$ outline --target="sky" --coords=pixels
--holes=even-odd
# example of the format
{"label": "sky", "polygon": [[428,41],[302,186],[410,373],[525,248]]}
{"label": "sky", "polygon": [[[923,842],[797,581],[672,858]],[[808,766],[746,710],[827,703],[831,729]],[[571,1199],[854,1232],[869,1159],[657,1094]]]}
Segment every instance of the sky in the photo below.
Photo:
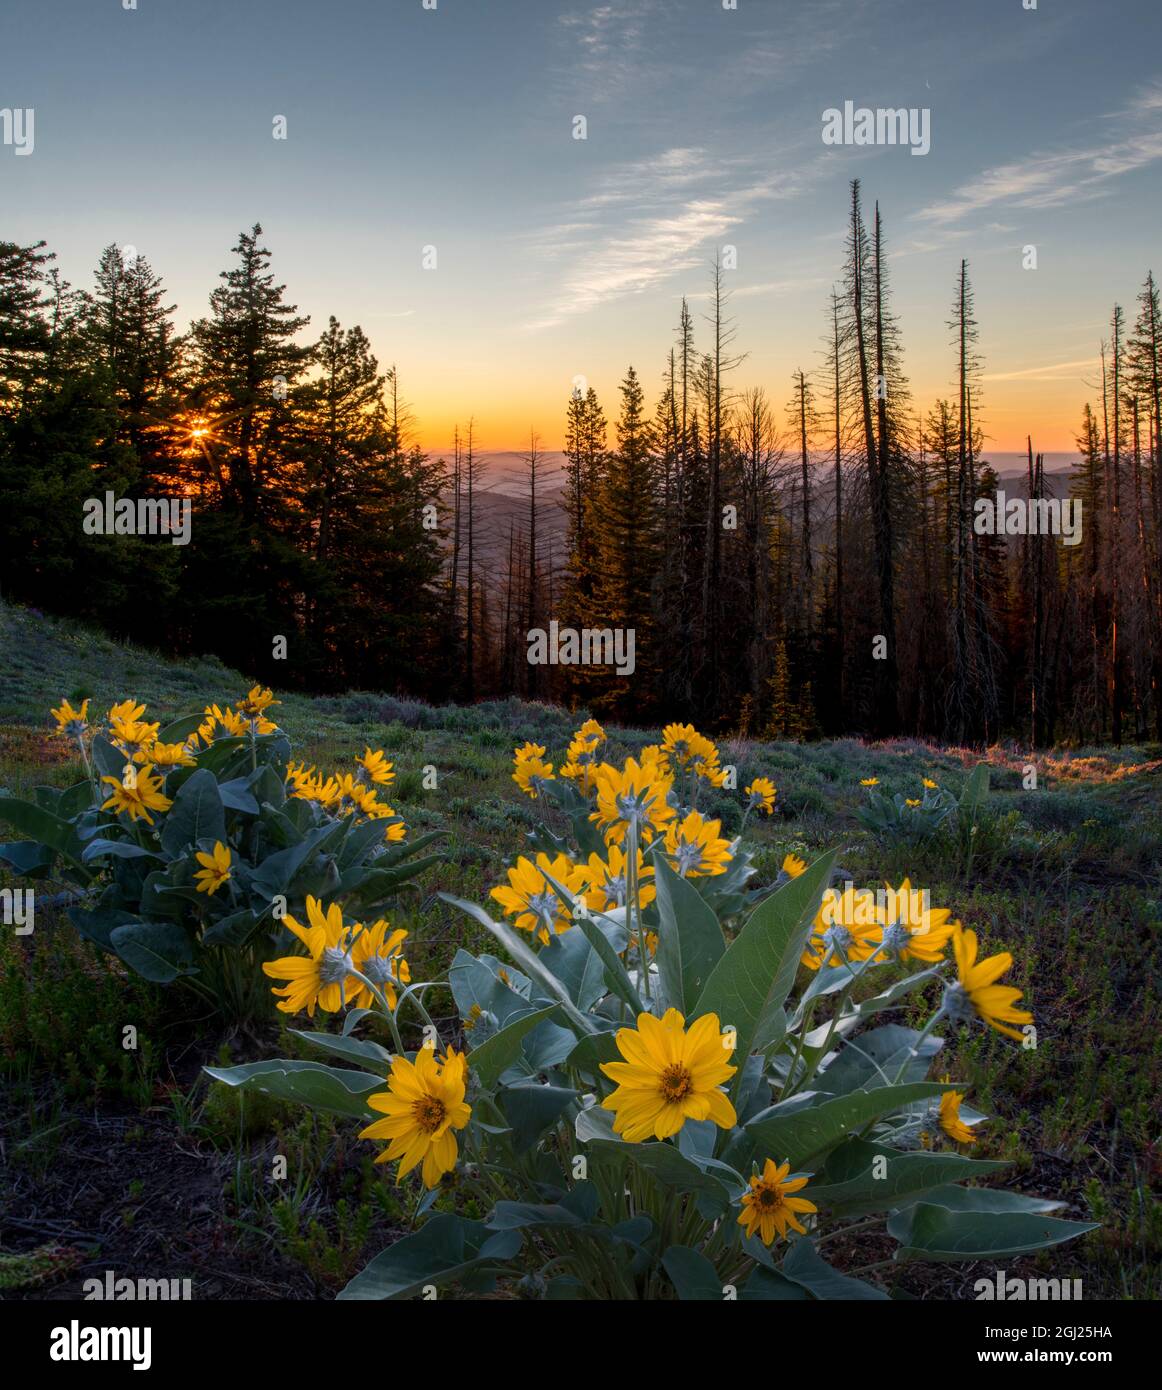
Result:
{"label": "sky", "polygon": [[[395,363],[422,442],[439,453],[472,416],[481,448],[519,451],[535,430],[547,450],[562,447],[565,403],[578,377],[594,386],[612,420],[619,382],[631,362],[654,402],[684,293],[706,348],[710,265],[732,245],[738,266],[724,274],[744,360],[729,377],[736,389],[762,385],[781,412],[795,370],[820,367],[829,293],[841,272],[849,180],[860,178],[868,211],[880,201],[908,376],[920,405],[951,392],[955,363],[947,323],[961,257],[969,259],[985,368],[980,418],[993,450],[1071,450],[1084,401],[1095,399],[1099,348],[1116,301],[1130,320],[1147,269],[1162,275],[1162,4],[1151,0],[1010,0],[694,0],[134,0],[39,0],[0,8],[0,108],[35,110],[33,154],[0,145],[0,239],[49,242],[67,279],[86,288],[103,245],[134,246],[163,276],[181,328],[202,314],[239,231],[259,221],[288,296],[321,334],[329,315],[364,328],[382,365]],[[823,143],[825,110],[857,107],[927,109],[931,148]],[[1025,246],[1036,246],[1036,270],[1023,268]]]}

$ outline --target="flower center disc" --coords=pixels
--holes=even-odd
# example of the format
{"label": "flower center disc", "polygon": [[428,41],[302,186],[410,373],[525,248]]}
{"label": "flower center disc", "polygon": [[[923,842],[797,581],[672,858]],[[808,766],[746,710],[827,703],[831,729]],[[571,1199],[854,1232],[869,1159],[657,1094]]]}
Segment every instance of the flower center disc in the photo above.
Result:
{"label": "flower center disc", "polygon": [[413,1108],[413,1114],[419,1128],[425,1133],[430,1134],[438,1130],[445,1118],[446,1112],[444,1104],[441,1100],[435,1097],[428,1096],[415,1101]]}
{"label": "flower center disc", "polygon": [[672,1064],[662,1072],[660,1086],[663,1095],[668,1102],[675,1103],[682,1100],[690,1091],[692,1084],[692,1078],[690,1072],[680,1064]]}

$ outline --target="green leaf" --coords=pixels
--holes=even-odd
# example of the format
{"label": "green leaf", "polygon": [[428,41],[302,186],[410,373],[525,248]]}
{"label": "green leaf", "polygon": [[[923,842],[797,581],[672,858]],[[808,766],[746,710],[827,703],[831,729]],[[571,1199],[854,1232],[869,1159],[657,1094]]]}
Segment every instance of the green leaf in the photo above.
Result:
{"label": "green leaf", "polygon": [[230,1067],[204,1067],[208,1075],[233,1087],[256,1090],[280,1099],[305,1104],[314,1109],[365,1120],[375,1114],[366,1104],[367,1096],[387,1089],[384,1077],[359,1070],[341,1069],[314,1062],[283,1059],[273,1059]]}
{"label": "green leaf", "polygon": [[969,825],[974,823],[979,809],[988,794],[989,786],[989,766],[982,763],[975,767],[966,782],[959,800],[959,807],[961,815]]}
{"label": "green leaf", "polygon": [[[835,852],[822,856],[801,875],[791,880],[759,904],[713,969],[694,1011],[695,1016],[715,1012],[724,1028],[733,1027],[737,1030],[739,1056],[745,1059],[751,1052],[762,1052],[786,1030],[783,1005],[790,990],[824,890],[829,881]],[[735,1082],[736,1093],[744,1071],[740,1065]]]}
{"label": "green leaf", "polygon": [[555,1004],[528,1012],[517,1017],[469,1053],[469,1065],[485,1089],[490,1089],[495,1085],[501,1074],[516,1062],[521,1053],[522,1042],[527,1034],[541,1022],[557,1011]]}
{"label": "green leaf", "polygon": [[341,869],[346,869],[365,860],[370,850],[377,845],[383,843],[387,822],[383,820],[373,820],[358,825],[349,817],[347,832],[337,852],[337,860]]}
{"label": "green leaf", "polygon": [[930,1205],[943,1207],[952,1211],[975,1212],[993,1212],[1048,1213],[1059,1209],[1065,1204],[1060,1200],[1040,1198],[1001,1188],[969,1188],[957,1185],[950,1185],[926,1192],[919,1199]]}
{"label": "green leaf", "polygon": [[143,848],[130,840],[116,840],[98,837],[87,843],[82,853],[82,860],[87,863],[94,859],[109,856],[119,858],[151,858],[159,861],[162,856],[154,851]]}
{"label": "green leaf", "polygon": [[716,914],[690,882],[676,874],[661,854],[654,856],[657,907],[659,914],[657,961],[667,1001],[686,1015],[691,1015],[712,972],[726,950],[726,943]]}
{"label": "green leaf", "polygon": [[80,844],[72,824],[53,813],[31,802],[9,797],[0,797],[0,819],[6,821],[25,837],[47,846],[80,867]]}
{"label": "green leaf", "polygon": [[43,877],[55,858],[55,851],[35,840],[26,840],[0,844],[0,863],[6,864],[16,873],[23,876]]}
{"label": "green leaf", "polygon": [[867,1017],[892,1007],[905,995],[924,986],[929,981],[942,975],[943,964],[937,964],[923,971],[914,974],[897,981],[879,994],[872,996],[855,1006],[855,1013],[861,1018]]}
{"label": "green leaf", "polygon": [[1029,1211],[957,1211],[922,1200],[894,1214],[888,1221],[888,1232],[901,1243],[895,1258],[945,1262],[965,1261],[1002,1256],[1008,1257],[1044,1248],[1071,1240],[1097,1228],[1099,1223],[1064,1220]]}
{"label": "green leaf", "polygon": [[[928,1193],[924,1200],[932,1200],[932,1190],[964,1179],[985,1176],[1010,1166],[1006,1162],[971,1159],[955,1153],[931,1153],[919,1151],[900,1151],[855,1137],[831,1152],[823,1171],[810,1186],[810,1199],[838,1215],[853,1216],[897,1207],[905,1199]],[[882,1177],[874,1177],[876,1159],[882,1159]]]}
{"label": "green leaf", "polygon": [[774,1270],[758,1265],[752,1271],[738,1292],[738,1301],[807,1301],[811,1296],[803,1286],[791,1280]]}
{"label": "green leaf", "polygon": [[259,804],[249,787],[249,777],[240,777],[217,784],[222,803],[225,808],[251,815],[259,815]]}
{"label": "green leaf", "polygon": [[[607,993],[606,972],[601,956],[596,952],[583,932],[571,930],[553,936],[538,958],[566,988],[579,1009],[587,1012]],[[595,924],[611,940],[615,950],[624,949],[627,937],[623,928],[599,921]]]}
{"label": "green leaf", "polygon": [[681,1301],[723,1301],[723,1284],[713,1264],[700,1252],[686,1246],[672,1245],[662,1255],[662,1264],[672,1283]]}
{"label": "green leaf", "polygon": [[596,1103],[580,1110],[575,1121],[575,1132],[578,1142],[589,1143],[600,1140],[612,1146],[628,1147],[613,1130],[614,1117],[612,1112]]}
{"label": "green leaf", "polygon": [[383,1047],[372,1040],[312,1031],[290,1029],[289,1031],[312,1045],[348,1061],[373,1064],[387,1068],[393,1056]]}
{"label": "green leaf", "polygon": [[814,1084],[820,1090],[835,1094],[847,1094],[859,1089],[885,1085],[895,1080],[902,1066],[905,1070],[900,1081],[919,1081],[924,1080],[933,1059],[943,1046],[942,1040],[929,1034],[916,1049],[920,1031],[898,1025],[888,1025],[861,1033],[855,1043],[843,1043],[834,1061],[816,1076]]}
{"label": "green leaf", "polygon": [[[216,946],[239,947],[245,945],[261,924],[262,918],[249,909],[244,908],[225,916],[204,929],[202,939],[204,946]],[[167,890],[162,890],[160,896],[164,897]]]}
{"label": "green leaf", "polygon": [[599,926],[591,920],[581,919],[577,925],[604,967],[604,978],[611,992],[628,1005],[635,1015],[644,1011],[644,1006],[615,949]]}
{"label": "green leaf", "polygon": [[468,901],[440,891],[438,897],[465,912],[481,924],[503,945],[510,956],[544,992],[546,996],[558,1000],[565,1015],[582,1033],[597,1031],[595,1023],[575,1007],[564,985],[543,966],[538,957],[507,924],[493,920],[484,909]]}
{"label": "green leaf", "polygon": [[249,773],[245,780],[250,790],[259,802],[277,811],[286,803],[286,791],[283,777],[270,764],[263,764]]}
{"label": "green leaf", "polygon": [[68,918],[82,935],[107,951],[114,951],[111,935],[113,930],[124,925],[139,921],[138,917],[126,911],[102,905],[88,910],[81,907],[72,907],[67,910]]}
{"label": "green leaf", "polygon": [[670,1191],[706,1194],[717,1201],[724,1207],[731,1201],[732,1193],[723,1181],[702,1169],[670,1144],[658,1141],[638,1143],[626,1143],[618,1139],[599,1138],[590,1141],[590,1148],[599,1153],[626,1160],[651,1176],[664,1188]]}
{"label": "green leaf", "polygon": [[823,1300],[887,1300],[888,1296],[884,1291],[863,1281],[843,1274],[831,1267],[818,1253],[812,1240],[805,1237],[798,1237],[792,1244],[780,1267],[785,1276],[808,1290],[815,1298]]}
{"label": "green leaf", "polygon": [[217,781],[212,773],[200,767],[192,773],[179,790],[164,820],[161,832],[161,844],[168,854],[177,858],[189,847],[203,840],[224,842],[226,838],[224,812]]}
{"label": "green leaf", "polygon": [[568,1108],[578,1100],[578,1092],[571,1089],[530,1082],[526,1084],[505,1087],[497,1092],[497,1101],[513,1132],[513,1147],[519,1154],[532,1147],[543,1132],[557,1121]]}
{"label": "green leaf", "polygon": [[329,824],[308,829],[301,841],[267,856],[251,877],[251,888],[268,902],[276,896],[289,896],[290,887],[302,866],[342,832],[342,826]]}
{"label": "green leaf", "polygon": [[223,772],[232,760],[237,759],[239,754],[248,748],[249,740],[244,737],[227,736],[216,740],[209,746],[200,750],[196,754],[199,770],[205,770],[215,774]]}
{"label": "green leaf", "polygon": [[338,1295],[339,1300],[404,1299],[419,1293],[427,1286],[439,1287],[451,1283],[488,1264],[510,1261],[520,1250],[523,1239],[519,1231],[490,1231],[483,1223],[441,1212],[430,1218],[419,1231],[397,1241],[368,1264]]}
{"label": "green leaf", "polygon": [[169,983],[181,975],[192,973],[194,966],[193,947],[188,933],[178,924],[143,921],[133,921],[113,928],[109,935],[110,944],[123,961],[146,979],[159,983]]}
{"label": "green leaf", "polygon": [[183,743],[200,728],[207,716],[203,713],[181,717],[171,722],[161,729],[158,735],[158,741],[166,743]]}
{"label": "green leaf", "polygon": [[84,780],[69,787],[62,793],[56,808],[57,815],[66,820],[70,820],[93,806],[93,789],[89,780]]}
{"label": "green leaf", "polygon": [[[91,741],[91,755],[95,770],[101,777],[110,776],[121,782],[128,760],[127,755],[102,736],[96,734]],[[105,799],[104,794],[100,799]]]}
{"label": "green leaf", "polygon": [[789,1160],[793,1171],[802,1168],[812,1159],[821,1156],[874,1121],[915,1102],[943,1094],[951,1085],[933,1082],[916,1082],[827,1098],[816,1104],[791,1110],[777,1104],[754,1118],[732,1138],[723,1157],[737,1168],[744,1171],[754,1158],[761,1162],[770,1157],[779,1163]]}
{"label": "green leaf", "polygon": [[610,1030],[587,1035],[578,1042],[566,1059],[566,1064],[574,1069],[596,1075],[601,1063],[624,1060],[616,1043],[616,1030]]}

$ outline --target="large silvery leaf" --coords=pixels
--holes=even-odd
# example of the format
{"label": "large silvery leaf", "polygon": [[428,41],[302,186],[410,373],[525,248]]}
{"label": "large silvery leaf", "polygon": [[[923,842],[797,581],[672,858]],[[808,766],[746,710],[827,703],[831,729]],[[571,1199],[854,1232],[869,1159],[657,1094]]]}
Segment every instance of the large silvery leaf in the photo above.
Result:
{"label": "large silvery leaf", "polygon": [[66,857],[79,868],[81,864],[80,853],[80,844],[73,826],[50,811],[33,803],[10,797],[0,797],[0,819],[11,825],[24,836],[47,846]]}
{"label": "large silvery leaf", "polygon": [[590,1148],[598,1153],[625,1159],[651,1175],[664,1187],[672,1191],[704,1194],[725,1206],[731,1200],[732,1192],[725,1182],[705,1171],[670,1144],[659,1142],[625,1143],[619,1139],[602,1139],[590,1139]]}
{"label": "large silvery leaf", "polygon": [[349,1061],[383,1067],[385,1076],[392,1059],[388,1050],[372,1040],[320,1032],[289,1029],[290,1032],[317,1047]]}
{"label": "large silvery leaf", "polygon": [[163,822],[161,833],[162,846],[169,855],[176,857],[201,840],[224,842],[226,837],[224,813],[216,779],[207,769],[199,768],[193,772],[179,790]]}
{"label": "large silvery leaf", "polygon": [[208,1075],[231,1086],[260,1091],[280,1099],[302,1103],[319,1110],[365,1119],[375,1114],[366,1104],[367,1096],[388,1089],[384,1077],[361,1071],[336,1068],[321,1063],[284,1059],[273,1059],[231,1067],[204,1067]]}
{"label": "large silvery leaf", "polygon": [[888,1232],[901,1243],[896,1258],[947,1262],[975,1260],[981,1258],[1018,1255],[1071,1240],[1097,1228],[1098,1223],[1063,1220],[1037,1212],[1021,1211],[954,1210],[922,1200],[898,1212],[888,1220]]}
{"label": "large silvery leaf", "polygon": [[578,1091],[532,1081],[527,1084],[505,1087],[497,1093],[498,1104],[511,1128],[514,1148],[519,1153],[533,1146],[544,1131],[557,1122],[567,1109],[578,1100]]}
{"label": "large silvery leaf", "polygon": [[441,1287],[491,1263],[509,1261],[520,1251],[523,1237],[517,1230],[491,1231],[482,1223],[442,1212],[430,1218],[419,1231],[396,1242],[369,1263],[338,1295],[339,1300],[403,1299],[419,1293],[427,1286]]}
{"label": "large silvery leaf", "polygon": [[953,1088],[947,1083],[919,1082],[884,1087],[824,1099],[820,1103],[790,1110],[775,1106],[755,1117],[731,1141],[724,1155],[725,1160],[744,1171],[753,1159],[761,1162],[770,1157],[779,1163],[790,1160],[793,1171],[827,1152],[874,1121],[916,1102],[938,1096]]}
{"label": "large silvery leaf", "polygon": [[668,1248],[662,1258],[662,1264],[681,1301],[722,1301],[724,1296],[722,1282],[714,1266],[702,1253],[687,1246],[673,1245]]}
{"label": "large silvery leaf", "polygon": [[605,982],[611,991],[636,1014],[644,1012],[644,1006],[617,953],[602,929],[592,920],[582,919],[574,930],[578,928],[602,963]]}
{"label": "large silvery leaf", "polygon": [[510,956],[533,981],[546,997],[557,999],[565,1016],[579,1029],[579,1035],[597,1030],[595,1023],[575,1007],[566,988],[542,963],[535,952],[519,938],[519,934],[506,924],[492,919],[482,907],[453,895],[442,892],[437,896],[468,914],[487,929],[504,947]]}
{"label": "large silvery leaf", "polygon": [[494,967],[486,961],[473,956],[459,947],[449,972],[449,984],[461,1018],[469,1018],[474,1005],[483,1012],[493,1014],[501,1025],[517,1014],[524,1013],[533,1007],[530,1000],[499,978]]}
{"label": "large silvery leaf", "polygon": [[[568,990],[572,999],[582,1011],[588,1011],[602,998],[606,991],[604,963],[584,933],[571,930],[555,936],[541,953],[542,962]],[[624,950],[627,937],[624,927],[598,920],[595,924],[611,942],[616,951]]]}
{"label": "large silvery leaf", "polygon": [[929,1194],[947,1184],[989,1175],[1011,1165],[1004,1162],[972,1159],[955,1153],[905,1152],[857,1138],[846,1142],[832,1152],[822,1172],[817,1174],[811,1185],[811,1199],[842,1216],[851,1216],[898,1207],[907,1199]]}
{"label": "large silvery leaf", "polygon": [[660,919],[658,935],[657,961],[667,1002],[687,1016],[692,1012],[712,972],[726,949],[725,939],[714,911],[691,883],[676,874],[662,855],[654,857],[655,868],[656,900]]}
{"label": "large silvery leaf", "polygon": [[510,1021],[500,1031],[469,1052],[469,1066],[486,1090],[494,1086],[500,1075],[519,1058],[525,1036],[557,1010],[555,1004],[529,1012]]}
{"label": "large silvery leaf", "polygon": [[170,983],[180,975],[194,973],[194,953],[189,935],[179,924],[167,922],[133,921],[113,928],[109,935],[110,944],[120,958],[145,979],[158,983]]}
{"label": "large silvery leaf", "polygon": [[863,1281],[843,1274],[836,1270],[819,1255],[812,1240],[801,1236],[793,1242],[780,1267],[783,1275],[805,1288],[816,1298],[822,1300],[887,1300],[888,1296],[884,1291]]}
{"label": "large silvery leaf", "polygon": [[785,1032],[784,1003],[791,988],[824,889],[828,883],[836,854],[831,851],[762,902],[753,912],[739,934],[714,967],[694,1011],[694,1016],[715,1012],[724,1028],[734,1027],[738,1038],[737,1055],[743,1059],[753,1051],[762,1051]]}
{"label": "large silvery leaf", "polygon": [[916,1048],[920,1032],[895,1024],[859,1033],[856,1046],[842,1046],[836,1059],[817,1076],[814,1083],[818,1089],[834,1094],[846,1094],[858,1089],[891,1083],[903,1067],[901,1081],[924,1080],[933,1057],[942,1049],[943,1040],[930,1035]]}

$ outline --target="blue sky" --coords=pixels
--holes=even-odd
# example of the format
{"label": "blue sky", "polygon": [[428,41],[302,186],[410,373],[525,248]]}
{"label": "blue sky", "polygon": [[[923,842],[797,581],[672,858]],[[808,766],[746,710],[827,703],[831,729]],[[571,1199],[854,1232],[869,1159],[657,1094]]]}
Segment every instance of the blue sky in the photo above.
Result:
{"label": "blue sky", "polygon": [[[985,366],[985,425],[998,449],[1018,448],[1027,429],[1043,449],[1067,448],[1096,372],[1097,347],[1115,299],[1128,310],[1148,267],[1162,274],[1158,229],[1162,222],[1162,9],[1155,0],[1041,0],[1032,12],[1020,0],[784,1],[654,0],[598,5],[537,0],[347,0],[137,0],[45,0],[4,9],[0,22],[0,106],[36,108],[34,156],[0,148],[1,237],[48,241],[71,281],[86,286],[102,245],[133,244],[165,277],[182,326],[202,312],[239,229],[260,220],[289,294],[321,332],[329,312],[366,328],[382,361],[396,361],[426,443],[444,448],[454,423],[474,415],[485,446],[518,449],[533,427],[557,448],[572,378],[585,375],[614,414],[616,383],[631,360],[654,395],[684,291],[700,315],[716,245],[736,245],[739,265],[728,277],[744,361],[736,385],[762,384],[781,408],[794,368],[816,366],[829,289],[841,267],[848,180],[857,175],[884,213],[909,376],[922,403],[947,390],[954,369],[945,324],[960,256],[971,260]],[[858,106],[929,107],[932,149],[921,158],[904,148],[824,146],[821,112],[848,99]],[[1021,269],[1023,245],[1038,246],[1038,270]],[[438,269],[420,269],[423,246],[437,247]],[[271,139],[274,116],[286,116],[288,139]],[[587,117],[588,139],[572,139],[574,116]]]}

